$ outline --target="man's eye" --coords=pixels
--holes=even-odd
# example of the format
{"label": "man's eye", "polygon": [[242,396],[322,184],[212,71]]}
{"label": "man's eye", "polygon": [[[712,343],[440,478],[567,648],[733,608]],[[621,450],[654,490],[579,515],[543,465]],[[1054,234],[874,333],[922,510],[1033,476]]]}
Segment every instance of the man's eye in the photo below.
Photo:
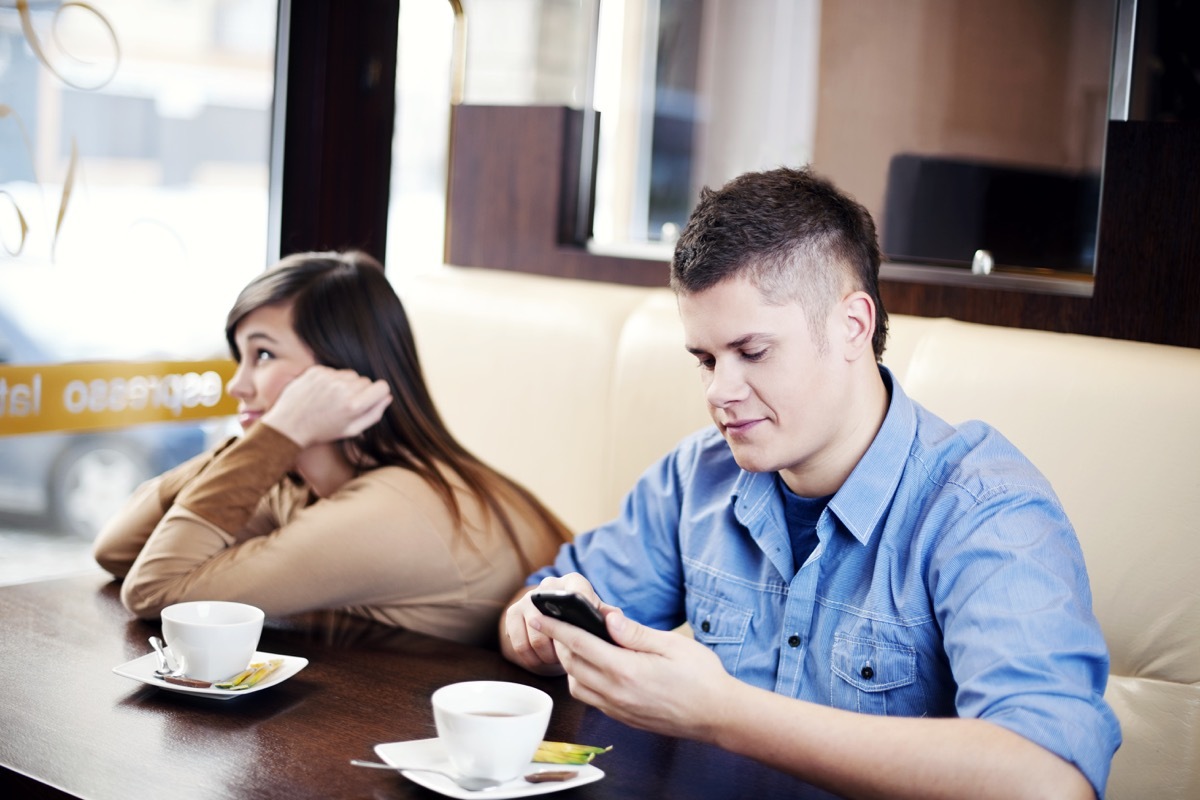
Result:
{"label": "man's eye", "polygon": [[697,358],[697,366],[704,370],[711,371],[714,367],[714,359],[706,357],[706,358]]}
{"label": "man's eye", "polygon": [[742,357],[747,360],[753,362],[761,360],[767,354],[767,349],[765,349],[753,352],[743,352]]}

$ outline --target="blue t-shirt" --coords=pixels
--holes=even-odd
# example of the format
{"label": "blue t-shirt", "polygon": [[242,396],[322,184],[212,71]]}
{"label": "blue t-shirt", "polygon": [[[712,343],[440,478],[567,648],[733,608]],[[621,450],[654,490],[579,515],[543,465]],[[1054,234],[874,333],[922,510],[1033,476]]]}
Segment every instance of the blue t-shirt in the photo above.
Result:
{"label": "blue t-shirt", "polygon": [[[784,513],[792,554],[792,561],[796,571],[800,570],[815,550],[819,541],[816,530],[820,518],[832,495],[816,498],[809,498],[798,495],[789,488],[780,476],[776,472],[776,482],[784,504]],[[793,576],[787,574],[786,578],[790,580]]]}
{"label": "blue t-shirt", "polygon": [[886,368],[880,368],[891,394],[888,413],[872,445],[821,514],[815,530],[819,543],[803,569],[796,569],[776,474],[743,472],[715,427],[694,433],[644,473],[625,499],[620,517],[564,545],[553,565],[530,576],[530,585],[549,575],[581,572],[601,596],[639,622],[664,630],[688,621],[696,639],[714,650],[731,676],[780,694],[871,715],[979,717],[1008,728],[1078,766],[1102,797],[1120,734],[1119,722],[1103,698],[1109,667],[1107,648],[1091,608],[1090,587],[1077,537],[1049,483],[1019,451],[994,429],[976,420],[953,427],[908,398]]}

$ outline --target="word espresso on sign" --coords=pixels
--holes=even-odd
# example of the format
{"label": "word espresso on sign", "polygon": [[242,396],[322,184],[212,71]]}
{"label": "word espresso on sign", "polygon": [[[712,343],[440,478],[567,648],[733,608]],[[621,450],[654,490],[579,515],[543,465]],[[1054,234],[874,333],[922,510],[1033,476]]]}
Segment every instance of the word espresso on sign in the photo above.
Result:
{"label": "word espresso on sign", "polygon": [[118,377],[109,379],[98,378],[90,381],[72,380],[66,386],[63,397],[64,405],[69,413],[135,410],[150,408],[163,408],[177,416],[186,408],[201,406],[212,408],[221,398],[223,381],[218,373],[210,370],[203,373],[189,372],[183,374],[153,375],[138,375],[128,379]]}
{"label": "word espresso on sign", "polygon": [[143,423],[229,415],[236,412],[236,402],[225,394],[224,389],[236,366],[232,361],[217,360],[200,362],[95,362],[34,366],[0,366],[0,435],[114,428]]}

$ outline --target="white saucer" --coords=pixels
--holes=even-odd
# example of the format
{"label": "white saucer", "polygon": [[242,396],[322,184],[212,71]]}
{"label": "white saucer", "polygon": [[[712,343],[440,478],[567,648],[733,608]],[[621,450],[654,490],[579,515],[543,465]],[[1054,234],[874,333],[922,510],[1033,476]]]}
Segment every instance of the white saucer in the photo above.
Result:
{"label": "white saucer", "polygon": [[[519,777],[483,792],[465,790],[448,778],[438,774],[413,771],[400,771],[402,775],[415,783],[446,796],[468,800],[485,797],[489,800],[502,800],[506,798],[521,798],[555,792],[597,781],[604,777],[604,772],[591,764],[579,765],[532,763],[522,774],[545,770],[569,770],[577,773],[576,777],[563,781],[530,783]],[[388,764],[427,767],[454,772],[443,744],[439,738],[379,744],[374,749],[379,758]]]}
{"label": "white saucer", "polygon": [[[292,677],[308,664],[308,660],[302,657],[284,656],[263,652],[254,652],[251,661],[266,661],[273,658],[281,658],[285,660],[276,671],[251,688],[236,691],[213,688],[198,688],[169,683],[155,675],[155,670],[158,665],[157,657],[153,652],[112,669],[114,673],[164,690],[222,700],[226,700],[254,693],[278,684]],[[165,650],[170,653],[169,647]]]}

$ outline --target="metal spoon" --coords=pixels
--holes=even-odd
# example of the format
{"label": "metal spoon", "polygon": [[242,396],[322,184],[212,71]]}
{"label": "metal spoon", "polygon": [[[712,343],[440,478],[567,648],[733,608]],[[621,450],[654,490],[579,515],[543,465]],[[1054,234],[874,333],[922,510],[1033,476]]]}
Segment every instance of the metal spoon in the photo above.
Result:
{"label": "metal spoon", "polygon": [[455,783],[462,788],[468,791],[479,791],[494,788],[501,785],[502,781],[486,778],[468,777],[460,776],[440,770],[431,768],[411,766],[396,766],[384,763],[353,759],[349,762],[354,766],[401,771],[411,771],[424,772],[442,775]]}
{"label": "metal spoon", "polygon": [[211,682],[193,679],[186,676],[182,668],[171,669],[165,652],[162,640],[156,636],[150,636],[149,641],[158,657],[159,667],[155,669],[155,675],[166,682],[192,688],[211,688]]}
{"label": "metal spoon", "polygon": [[149,642],[157,655],[159,665],[155,672],[156,676],[163,677],[170,675],[174,672],[169,665],[163,646],[162,640],[156,636],[150,636]]}

